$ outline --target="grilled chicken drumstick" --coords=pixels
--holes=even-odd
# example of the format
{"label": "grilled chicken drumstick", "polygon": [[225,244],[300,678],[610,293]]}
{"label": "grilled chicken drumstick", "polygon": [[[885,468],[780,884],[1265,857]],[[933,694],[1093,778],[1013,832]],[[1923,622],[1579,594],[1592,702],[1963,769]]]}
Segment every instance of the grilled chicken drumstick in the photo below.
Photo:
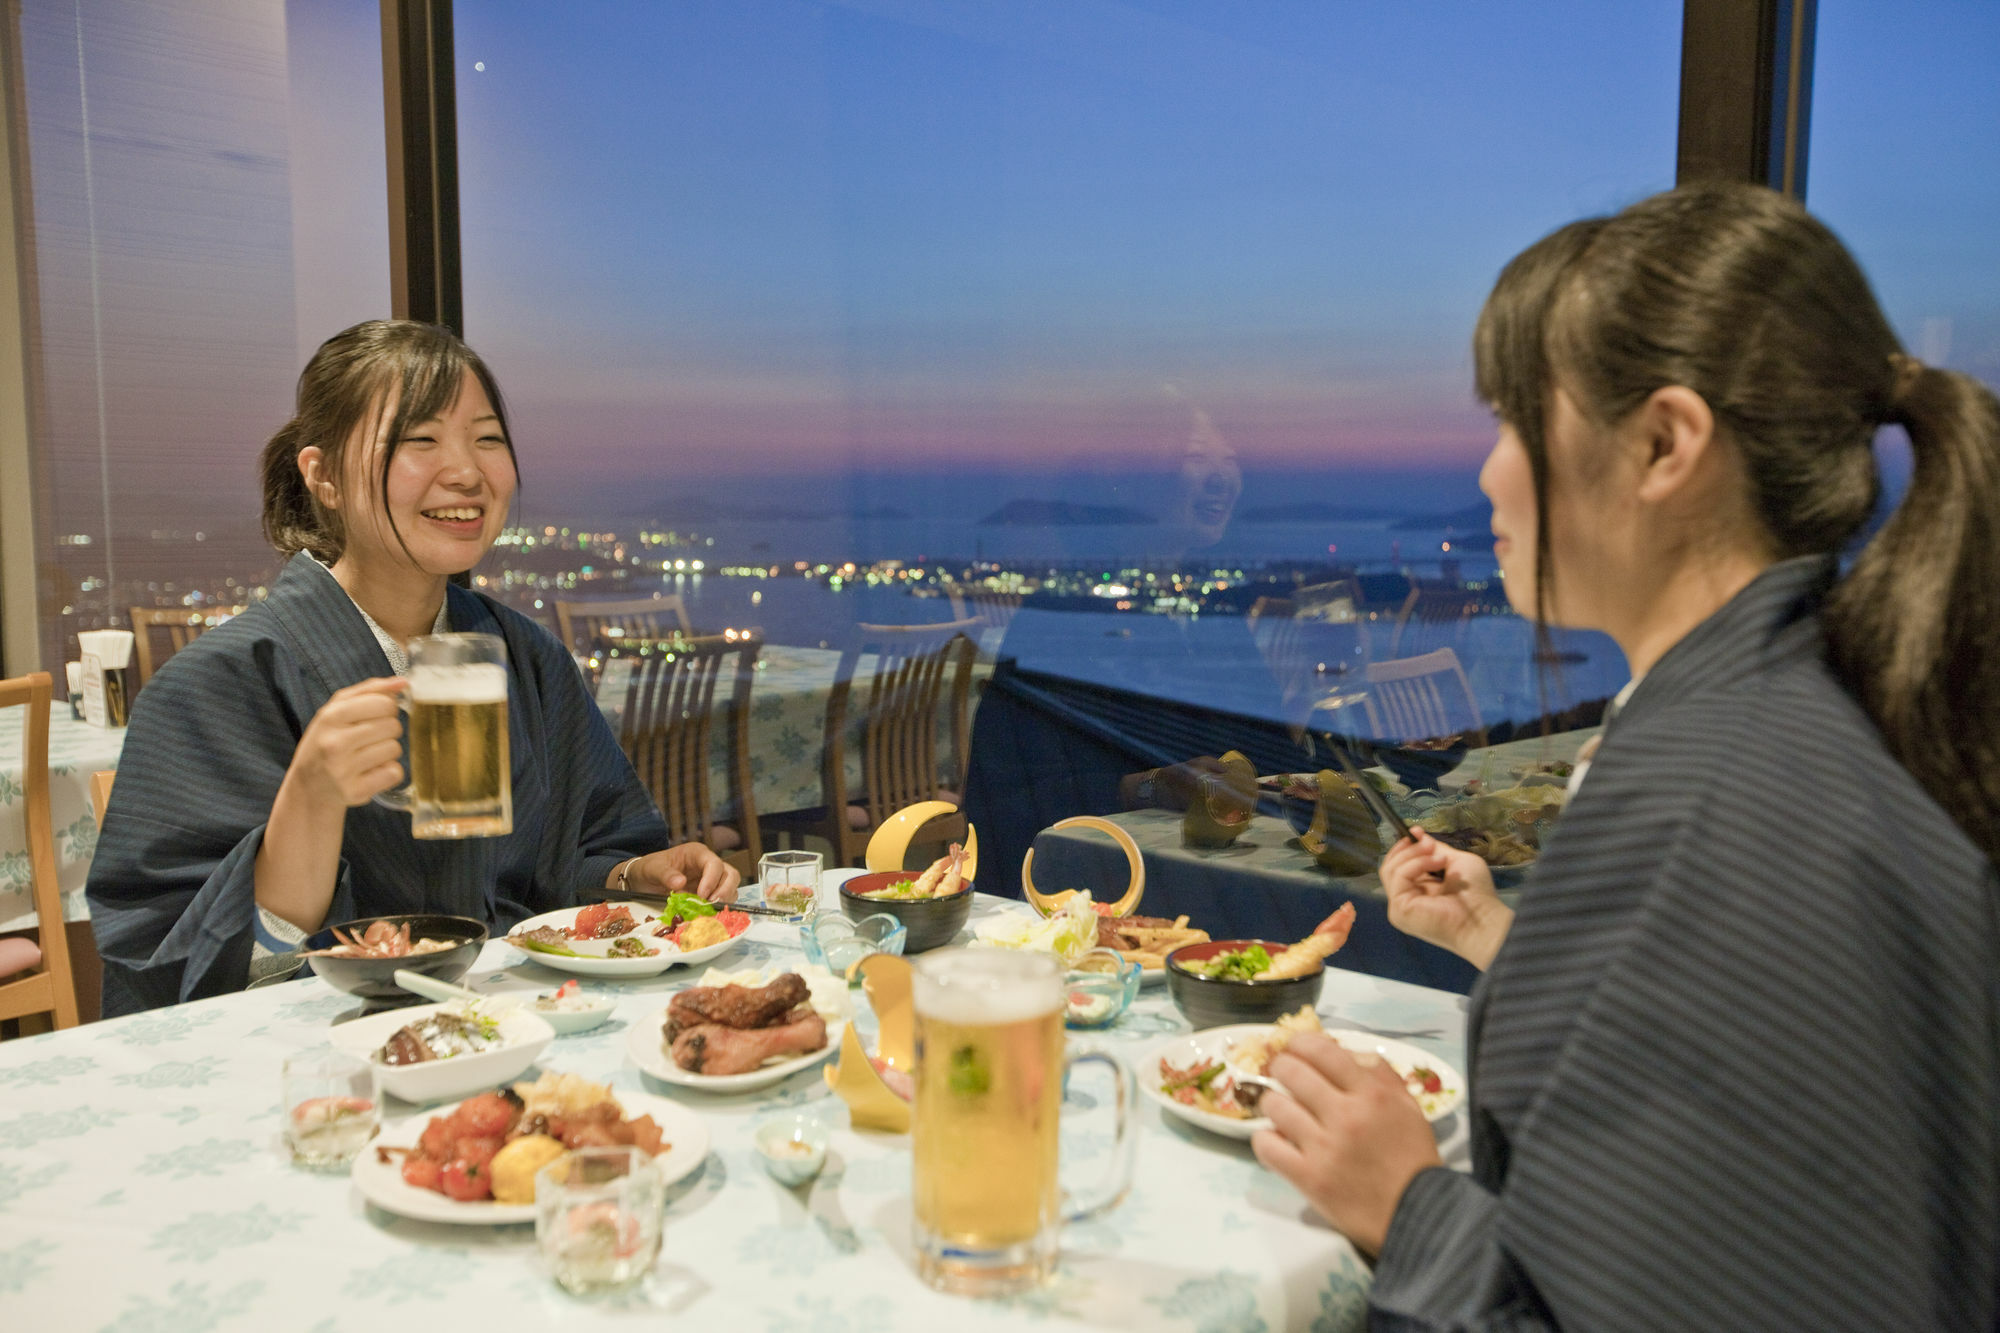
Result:
{"label": "grilled chicken drumstick", "polygon": [[826,1023],[809,1008],[802,1008],[797,1016],[778,1026],[748,1030],[708,1023],[684,1029],[672,1042],[672,1057],[680,1067],[696,1074],[729,1075],[754,1071],[771,1058],[805,1054],[820,1050],[827,1044]]}

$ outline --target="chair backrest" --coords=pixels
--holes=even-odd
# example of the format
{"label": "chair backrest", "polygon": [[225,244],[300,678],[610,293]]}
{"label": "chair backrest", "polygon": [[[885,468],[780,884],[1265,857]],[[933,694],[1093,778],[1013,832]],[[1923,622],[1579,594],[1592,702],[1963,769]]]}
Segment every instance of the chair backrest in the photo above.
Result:
{"label": "chair backrest", "polygon": [[79,1015],[58,878],[51,814],[48,751],[52,684],[48,672],[0,681],[0,708],[22,707],[26,712],[23,728],[23,781],[31,901],[36,912],[43,970],[0,986],[0,1019],[49,1012],[57,1029],[77,1026]]}
{"label": "chair backrest", "polygon": [[[857,625],[857,642],[843,653],[828,706],[823,780],[832,810],[845,808],[845,738],[848,717],[858,708],[861,717],[862,773],[873,821],[915,802],[936,799],[941,785],[962,794],[969,750],[971,673],[977,650],[968,632],[976,632],[981,620],[973,617],[931,625],[907,626]],[[941,764],[937,722],[941,711],[947,715],[952,747],[949,760]],[[865,664],[865,686],[857,693],[855,686]]]}
{"label": "chair backrest", "polygon": [[1462,641],[1467,623],[1478,607],[1478,594],[1464,589],[1433,589],[1420,587],[1413,589],[1398,618],[1390,649],[1391,655],[1415,656],[1437,647],[1457,647]]}
{"label": "chair backrest", "polygon": [[[134,634],[135,663],[137,671],[136,686],[142,686],[165,661],[206,630],[242,613],[246,608],[243,604],[229,607],[200,610],[181,608],[164,609],[133,607],[129,609],[130,624]],[[155,646],[163,641],[166,651],[155,654]]]}
{"label": "chair backrest", "polygon": [[1422,655],[1368,664],[1363,675],[1368,687],[1365,705],[1369,726],[1378,739],[1402,743],[1464,734],[1475,747],[1486,744],[1484,727],[1474,695],[1456,652],[1448,647]]}
{"label": "chair backrest", "polygon": [[92,773],[90,781],[90,791],[93,809],[97,824],[101,828],[106,814],[115,776],[115,770],[100,770]]}
{"label": "chair backrest", "polygon": [[749,700],[761,637],[745,635],[697,637],[684,647],[635,657],[620,723],[620,744],[665,818],[672,841],[707,840],[715,822],[715,802],[708,774],[718,686],[728,680],[723,713],[729,756],[729,773],[744,845],[752,860],[762,854],[750,777],[748,745]]}
{"label": "chair backrest", "polygon": [[686,634],[693,632],[683,597],[677,594],[662,594],[654,597],[618,600],[555,601],[559,636],[567,649],[589,651],[599,639],[644,638],[664,638],[671,630]]}
{"label": "chair backrest", "polygon": [[[982,628],[1006,629],[1018,611],[1024,599],[1023,593],[1002,591],[971,585],[954,585],[949,592],[954,616],[972,619]],[[977,633],[968,636],[977,638]]]}

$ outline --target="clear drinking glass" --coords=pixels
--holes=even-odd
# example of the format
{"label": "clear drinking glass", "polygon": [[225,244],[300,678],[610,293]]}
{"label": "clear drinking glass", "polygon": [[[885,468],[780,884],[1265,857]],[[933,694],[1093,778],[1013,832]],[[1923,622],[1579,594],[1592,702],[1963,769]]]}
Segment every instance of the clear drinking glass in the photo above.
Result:
{"label": "clear drinking glass", "polygon": [[[1123,1198],[1131,1182],[1136,1082],[1115,1057],[1095,1052],[1065,1057],[1063,970],[1049,955],[992,949],[953,949],[928,954],[913,965],[917,1066],[913,1121],[913,1209],[920,1275],[934,1288],[966,1294],[1000,1297],[1045,1283],[1055,1270],[1060,1225],[1103,1212]],[[1059,1120],[1069,1066],[1092,1061],[1108,1065],[1116,1079],[1116,1141],[1109,1178],[1095,1196],[1078,1205],[1066,1201],[1058,1179]]]}
{"label": "clear drinking glass", "polygon": [[295,1164],[316,1169],[343,1168],[358,1155],[380,1127],[379,1104],[374,1069],[368,1061],[341,1051],[317,1051],[294,1055],[285,1060],[282,1073],[282,1099],[285,1139]]}
{"label": "clear drinking glass", "polygon": [[411,811],[414,838],[443,839],[506,835],[512,831],[511,772],[508,720],[508,678],[504,640],[494,635],[465,633],[424,636],[409,641],[410,686],[401,703],[409,716],[406,741],[409,783],[375,798],[387,806]]}
{"label": "clear drinking glass", "polygon": [[822,853],[788,850],[766,853],[759,860],[759,879],[765,903],[803,915],[813,912],[817,905],[823,861]]}
{"label": "clear drinking glass", "polygon": [[661,1247],[665,1188],[648,1154],[636,1147],[593,1147],[575,1150],[544,1167],[536,1176],[536,1236],[556,1281],[571,1293],[584,1294],[622,1286],[641,1278],[653,1265]]}

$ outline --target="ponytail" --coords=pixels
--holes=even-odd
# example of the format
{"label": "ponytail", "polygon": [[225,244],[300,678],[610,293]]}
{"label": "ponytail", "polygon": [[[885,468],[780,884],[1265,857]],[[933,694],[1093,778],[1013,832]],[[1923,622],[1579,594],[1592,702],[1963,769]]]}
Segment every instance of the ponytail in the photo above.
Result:
{"label": "ponytail", "polygon": [[1880,419],[1904,427],[1911,441],[1915,471],[1899,507],[1831,593],[1824,614],[1830,661],[1878,725],[1891,751],[1993,861],[2000,862],[2000,652],[1995,651],[1993,626],[2000,625],[2000,399],[1973,378],[1894,355]]}
{"label": "ponytail", "polygon": [[287,557],[306,550],[328,564],[339,557],[343,542],[336,516],[322,507],[311,493],[300,470],[297,457],[303,445],[300,418],[294,417],[270,439],[263,450],[261,462],[263,500],[262,525],[266,539]]}

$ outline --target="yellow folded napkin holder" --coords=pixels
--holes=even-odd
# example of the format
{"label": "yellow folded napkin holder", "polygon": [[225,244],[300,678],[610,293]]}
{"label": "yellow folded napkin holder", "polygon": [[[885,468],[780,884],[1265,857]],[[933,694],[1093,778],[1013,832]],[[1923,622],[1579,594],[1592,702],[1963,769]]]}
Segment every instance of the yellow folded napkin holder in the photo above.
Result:
{"label": "yellow folded napkin holder", "polygon": [[[1073,816],[1051,825],[1049,831],[1076,828],[1090,829],[1108,834],[1125,854],[1128,865],[1128,882],[1122,896],[1110,904],[1105,915],[1120,917],[1133,915],[1142,899],[1145,887],[1145,867],[1141,852],[1128,832],[1110,820],[1093,816]],[[1047,917],[1061,908],[1077,890],[1069,889],[1049,894],[1038,891],[1032,879],[1033,847],[1024,856],[1021,872],[1024,895],[1042,916]]]}
{"label": "yellow folded napkin holder", "polygon": [[[871,872],[903,871],[909,847],[919,829],[934,819],[959,813],[959,807],[949,802],[935,800],[915,803],[884,819],[871,836],[864,852],[864,866]],[[962,876],[966,882],[976,882],[978,849],[976,829],[968,822]]]}
{"label": "yellow folded napkin holder", "polygon": [[[897,955],[875,954],[862,959],[858,965],[865,994],[878,1022],[878,1055],[886,1066],[914,1079],[916,1071],[910,961]],[[911,1126],[911,1103],[891,1090],[865,1052],[853,1023],[848,1024],[843,1036],[838,1063],[824,1068],[827,1085],[848,1105],[853,1126],[906,1134]]]}

